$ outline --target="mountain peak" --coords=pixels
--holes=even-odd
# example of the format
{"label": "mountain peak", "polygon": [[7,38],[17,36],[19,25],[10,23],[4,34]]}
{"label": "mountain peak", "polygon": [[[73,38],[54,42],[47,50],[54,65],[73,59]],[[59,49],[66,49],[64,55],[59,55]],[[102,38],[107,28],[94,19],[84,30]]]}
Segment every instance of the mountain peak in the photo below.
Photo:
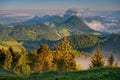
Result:
{"label": "mountain peak", "polygon": [[80,20],[80,18],[75,15],[74,15],[69,18],[71,19],[75,19]]}
{"label": "mountain peak", "polygon": [[39,19],[41,17],[37,16],[35,16],[31,19]]}
{"label": "mountain peak", "polygon": [[90,29],[88,25],[86,25],[78,16],[72,15],[74,16],[71,16],[68,20],[64,22],[64,26],[68,29],[72,31],[79,32],[77,33],[81,32],[79,33],[83,32],[81,33],[85,32],[84,33],[94,32],[94,30]]}
{"label": "mountain peak", "polygon": [[76,22],[74,23],[78,22],[76,23],[81,22],[81,19],[78,17],[74,15],[70,17],[65,23],[72,22]]}

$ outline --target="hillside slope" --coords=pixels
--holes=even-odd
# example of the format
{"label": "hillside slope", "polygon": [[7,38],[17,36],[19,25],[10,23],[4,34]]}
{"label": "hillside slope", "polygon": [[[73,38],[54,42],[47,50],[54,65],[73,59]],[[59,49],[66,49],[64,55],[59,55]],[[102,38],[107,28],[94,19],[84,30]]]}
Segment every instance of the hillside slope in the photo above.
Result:
{"label": "hillside slope", "polygon": [[17,80],[120,80],[120,74],[119,76],[120,72],[120,68],[97,68],[95,69],[88,70],[82,71],[68,72],[54,72],[40,73],[35,73],[28,76],[20,76],[22,77],[18,76],[11,76],[7,74],[3,76],[3,75],[1,76],[0,74],[0,79],[3,80],[14,80],[12,79]]}
{"label": "hillside slope", "polygon": [[88,25],[85,24],[81,19],[76,16],[73,16],[71,17],[67,20],[61,25],[60,24],[60,29],[61,27],[69,30],[71,32],[69,33],[76,34],[83,34],[95,32],[95,31],[89,28]]}

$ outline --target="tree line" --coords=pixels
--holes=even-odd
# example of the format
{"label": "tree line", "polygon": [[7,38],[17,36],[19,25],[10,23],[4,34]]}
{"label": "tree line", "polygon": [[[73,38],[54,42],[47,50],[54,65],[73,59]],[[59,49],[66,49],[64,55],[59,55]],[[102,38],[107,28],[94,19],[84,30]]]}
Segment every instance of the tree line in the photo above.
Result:
{"label": "tree line", "polygon": [[[76,55],[78,54],[77,50],[74,50],[70,44],[69,40],[65,37],[61,42],[60,46],[56,46],[56,49],[54,51],[50,50],[47,44],[42,44],[38,50],[34,50],[29,53],[24,49],[21,50],[21,52],[15,52],[12,47],[8,47],[10,48],[8,50],[0,49],[0,68],[3,68],[9,71],[19,74],[26,74],[43,72],[52,71],[73,71],[78,70],[78,67],[76,63]],[[102,54],[100,51],[100,46],[98,46],[96,53],[91,57],[91,61],[90,68],[99,67],[100,67],[104,66],[104,62]],[[109,66],[112,66],[114,61],[114,57],[111,53],[108,59],[108,62]]]}

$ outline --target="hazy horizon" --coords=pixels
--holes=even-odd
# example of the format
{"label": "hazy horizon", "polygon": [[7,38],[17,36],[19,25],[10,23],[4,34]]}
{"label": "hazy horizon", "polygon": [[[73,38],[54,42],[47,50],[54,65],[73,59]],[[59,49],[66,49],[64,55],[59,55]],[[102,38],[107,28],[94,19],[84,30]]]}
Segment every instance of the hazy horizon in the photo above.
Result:
{"label": "hazy horizon", "polygon": [[96,11],[113,11],[120,10],[120,0],[0,0],[0,17],[7,16],[7,17],[16,16],[29,16],[48,14],[60,14],[64,12],[66,10],[72,8],[76,8],[80,10],[78,11],[82,10],[80,11],[87,9],[85,10]]}
{"label": "hazy horizon", "polygon": [[99,11],[103,10],[101,11],[106,10],[104,11],[109,10],[120,10],[120,0],[1,0],[0,3],[0,10],[25,10],[29,9],[32,10],[30,9],[35,10],[56,10],[56,9],[58,10],[72,8],[72,7],[77,8],[89,8],[93,10],[101,10]]}

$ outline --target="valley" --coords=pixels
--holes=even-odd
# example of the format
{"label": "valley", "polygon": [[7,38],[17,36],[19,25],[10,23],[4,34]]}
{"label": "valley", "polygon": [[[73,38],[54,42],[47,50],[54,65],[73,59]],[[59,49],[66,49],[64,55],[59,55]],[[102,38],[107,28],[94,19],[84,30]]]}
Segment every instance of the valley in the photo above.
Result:
{"label": "valley", "polygon": [[100,10],[85,8],[75,8],[55,9],[51,9],[43,8],[43,10],[39,10],[37,7],[35,10],[35,4],[33,8],[24,10],[23,9],[13,10],[0,10],[0,80],[119,80],[120,78],[120,21],[120,10],[111,10],[113,11],[105,10]]}

